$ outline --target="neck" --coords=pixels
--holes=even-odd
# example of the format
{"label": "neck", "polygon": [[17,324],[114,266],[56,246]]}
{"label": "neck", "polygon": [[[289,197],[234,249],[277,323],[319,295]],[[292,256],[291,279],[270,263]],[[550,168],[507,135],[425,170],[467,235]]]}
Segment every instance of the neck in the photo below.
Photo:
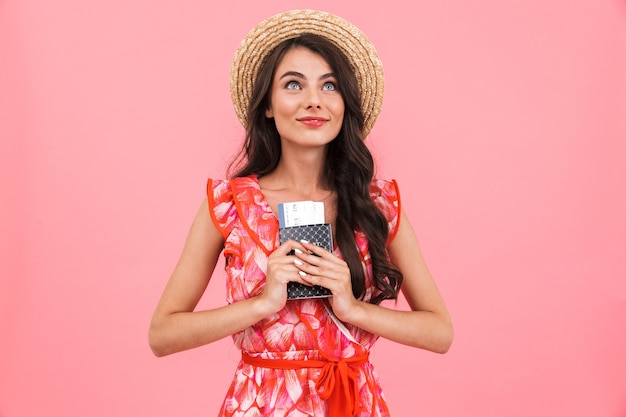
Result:
{"label": "neck", "polygon": [[276,190],[292,190],[306,198],[314,199],[321,194],[327,193],[329,189],[324,174],[324,167],[326,155],[326,148],[317,148],[319,149],[289,151],[284,149],[277,167],[270,173],[263,177],[264,182],[266,187]]}

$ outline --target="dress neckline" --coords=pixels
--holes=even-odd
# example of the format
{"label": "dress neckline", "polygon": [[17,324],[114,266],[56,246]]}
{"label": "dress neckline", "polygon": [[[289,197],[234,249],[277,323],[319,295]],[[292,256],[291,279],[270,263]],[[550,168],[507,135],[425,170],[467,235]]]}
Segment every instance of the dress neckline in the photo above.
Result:
{"label": "dress neckline", "polygon": [[279,244],[279,222],[277,217],[270,207],[261,190],[256,176],[250,175],[251,176],[239,177],[230,180],[231,187],[233,194],[233,200],[241,222],[244,227],[252,238],[268,256]]}
{"label": "dress neckline", "polygon": [[[244,218],[244,223],[246,227],[253,236],[254,239],[264,248],[265,252],[269,254],[280,244],[279,233],[279,219],[276,213],[273,211],[262,190],[257,175],[252,174],[244,177],[237,177],[244,180],[243,188],[235,187],[236,204],[241,212],[245,213]],[[276,236],[272,242],[263,242],[263,238],[256,232],[256,227],[253,227],[251,220],[250,213],[246,213],[245,209],[240,203],[239,195],[244,192],[246,187],[249,187],[255,191],[257,197],[252,199],[257,203],[260,210],[265,216],[262,215],[257,217],[263,218],[267,221],[271,222],[276,231]],[[341,257],[340,252],[333,232],[333,253]]]}
{"label": "dress neckline", "polygon": [[271,213],[272,217],[279,223],[279,219],[277,213],[273,210],[261,188],[259,181],[258,175],[251,175],[247,177],[252,179],[254,184],[255,185],[260,197],[259,202],[260,202],[265,213]]}

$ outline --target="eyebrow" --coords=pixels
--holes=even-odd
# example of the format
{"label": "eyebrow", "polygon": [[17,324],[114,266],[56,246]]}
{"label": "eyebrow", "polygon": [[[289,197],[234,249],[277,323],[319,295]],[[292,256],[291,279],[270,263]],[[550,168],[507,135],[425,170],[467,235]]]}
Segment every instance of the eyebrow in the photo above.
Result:
{"label": "eyebrow", "polygon": [[[295,71],[287,71],[278,79],[281,80],[287,77],[294,77],[302,79],[306,79],[306,78],[302,73]],[[327,73],[320,76],[319,80],[336,77],[334,73]]]}

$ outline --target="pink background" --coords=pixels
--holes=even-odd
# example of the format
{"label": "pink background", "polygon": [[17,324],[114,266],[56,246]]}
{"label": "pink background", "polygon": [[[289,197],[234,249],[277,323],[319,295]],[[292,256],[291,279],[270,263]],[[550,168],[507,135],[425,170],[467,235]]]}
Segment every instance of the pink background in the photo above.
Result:
{"label": "pink background", "polygon": [[[349,19],[370,36],[384,61],[387,84],[384,109],[369,139],[383,178],[396,178],[428,261],[453,315],[457,337],[449,354],[440,356],[382,340],[372,354],[394,416],[582,416],[626,417],[626,3],[618,0],[580,0],[386,1],[365,6],[359,1],[212,2],[0,0],[0,254],[0,417],[61,416],[215,416],[232,376],[239,355],[229,339],[163,359],[153,358],[147,343],[147,328],[153,308],[176,261],[208,176],[220,177],[243,134],[231,106],[228,83],[231,57],[240,40],[255,23],[280,11],[304,7],[325,9]],[[224,277],[219,272],[202,302],[202,307],[222,305]]]}

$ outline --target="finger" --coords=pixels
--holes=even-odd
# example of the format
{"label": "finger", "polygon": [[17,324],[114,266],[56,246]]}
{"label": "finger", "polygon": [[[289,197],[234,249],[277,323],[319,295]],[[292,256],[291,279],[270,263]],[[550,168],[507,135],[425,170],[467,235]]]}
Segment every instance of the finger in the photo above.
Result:
{"label": "finger", "polygon": [[316,281],[313,283],[324,286],[323,282],[321,285],[318,281],[322,281],[326,282],[331,281],[350,282],[350,269],[346,266],[330,265],[321,267],[309,264],[296,259],[294,262],[300,272],[299,273],[303,278],[309,282]]}
{"label": "finger", "polygon": [[309,286],[311,284],[305,280],[302,274],[306,275],[306,273],[302,273],[292,262],[289,264],[283,264],[274,270],[272,274],[266,275],[266,285],[270,285],[270,281],[282,285],[286,285],[290,282],[297,282]]}
{"label": "finger", "polygon": [[333,288],[334,290],[334,284],[336,281],[332,279],[327,277],[314,275],[305,273],[301,270],[302,280],[309,286],[313,286],[315,285],[324,287],[330,290],[334,293]]}
{"label": "finger", "polygon": [[[336,264],[344,264],[345,262],[340,258],[338,256],[322,247],[316,245],[312,243],[305,241],[301,241],[302,246],[306,249],[306,253],[310,253],[308,254],[314,255],[318,258],[324,259],[332,262]],[[316,263],[311,260],[310,263]],[[311,259],[310,257],[306,260]]]}
{"label": "finger", "polygon": [[315,284],[325,286],[322,282],[343,282],[345,279],[345,274],[340,271],[329,270],[325,270],[315,267],[305,267],[302,269],[300,269],[299,273],[303,279],[308,282],[312,282]]}
{"label": "finger", "polygon": [[295,252],[296,257],[302,261],[311,265],[316,266],[320,268],[337,269],[342,269],[348,266],[347,265],[346,262],[342,259],[331,253],[323,249],[322,250],[326,253],[321,256],[317,254],[310,254],[309,251],[305,252]]}
{"label": "finger", "polygon": [[294,256],[285,256],[279,260],[280,264],[276,265],[280,272],[276,274],[281,277],[281,281],[285,284],[288,282],[296,282],[307,285],[311,284],[303,278],[308,274],[301,269],[309,266]]}
{"label": "finger", "polygon": [[308,273],[304,270],[309,266],[299,259],[295,257],[293,259],[293,263],[296,269],[297,273],[297,278],[293,281],[298,282],[304,284],[308,286],[312,285],[307,280]]}
{"label": "finger", "polygon": [[313,286],[314,284],[310,282],[312,276],[308,274],[303,271],[299,270],[298,273],[298,278],[292,282],[297,282],[307,286]]}
{"label": "finger", "polygon": [[307,250],[300,243],[293,240],[289,239],[275,249],[272,255],[276,254],[276,256],[285,256],[289,254],[293,251],[297,249],[301,251]]}
{"label": "finger", "polygon": [[330,254],[330,252],[323,248],[307,241],[303,240],[299,242],[305,249],[311,253],[321,257],[325,255]]}
{"label": "finger", "polygon": [[333,265],[329,262],[323,258],[317,255],[311,254],[305,252],[297,253],[296,251],[296,258],[300,261],[306,264],[317,267],[323,267],[326,265],[330,267]]}

